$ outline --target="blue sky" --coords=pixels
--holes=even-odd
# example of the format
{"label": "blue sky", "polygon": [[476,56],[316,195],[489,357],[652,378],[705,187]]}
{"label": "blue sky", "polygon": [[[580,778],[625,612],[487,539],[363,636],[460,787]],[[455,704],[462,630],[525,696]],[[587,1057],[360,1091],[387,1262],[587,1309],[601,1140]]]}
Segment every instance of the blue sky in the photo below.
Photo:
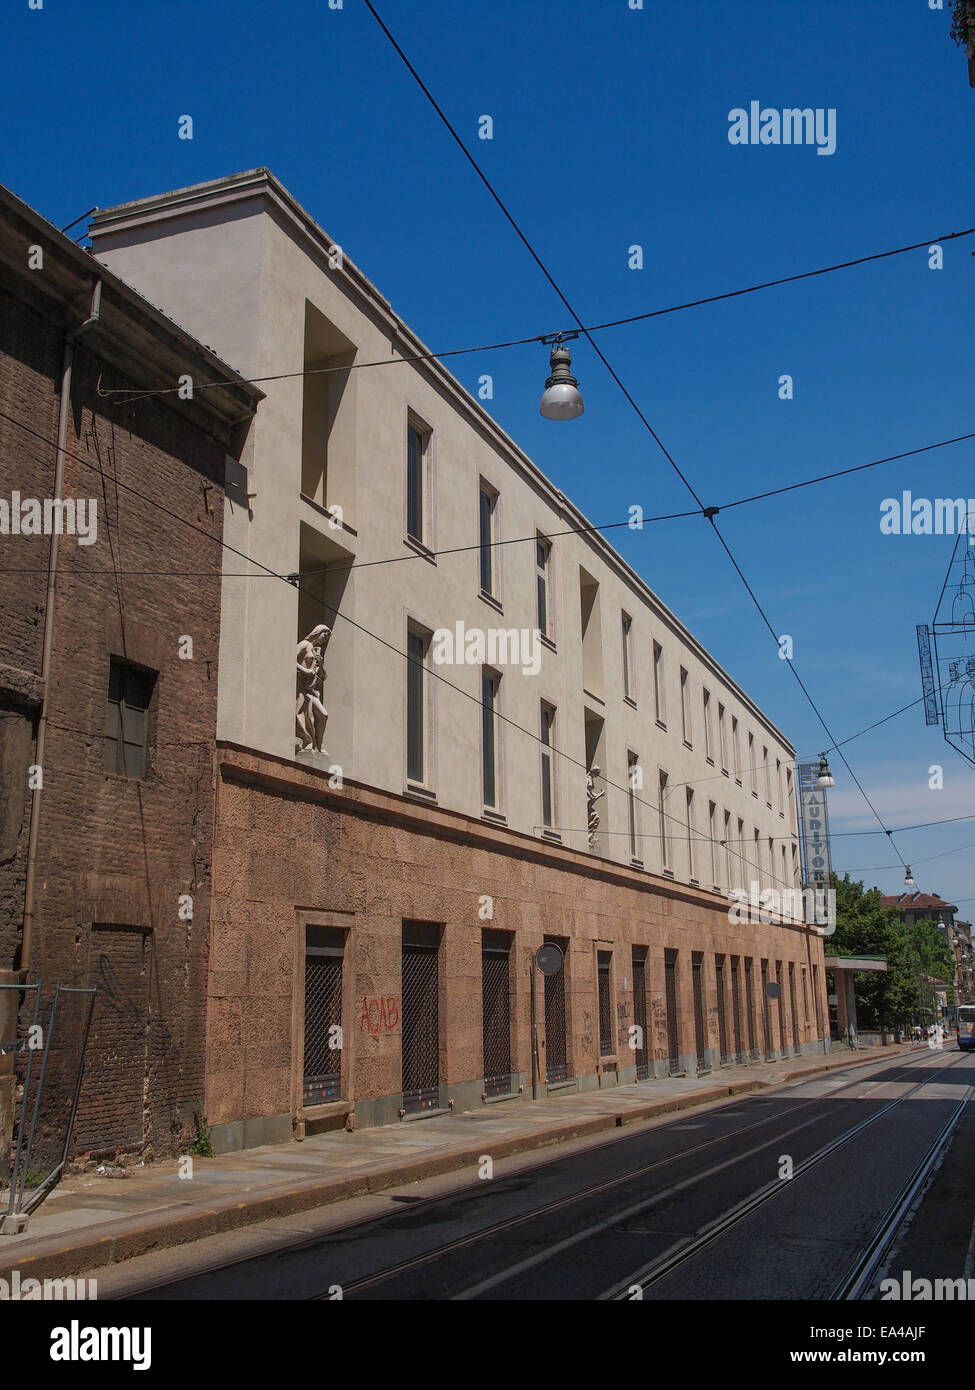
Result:
{"label": "blue sky", "polygon": [[[963,52],[949,42],[949,16],[923,0],[817,0],[816,5],[747,0],[716,8],[655,0],[632,12],[625,0],[499,0],[470,6],[447,0],[376,0],[377,7],[579,314],[596,323],[942,235],[975,224],[971,91]],[[441,125],[361,1],[289,0],[289,4],[46,0],[40,12],[10,0],[4,15],[2,182],[60,226],[87,210],[266,164],[435,350],[568,328],[569,316]],[[924,251],[601,334],[599,344],[708,506],[971,431],[974,237],[944,244],[944,269],[931,270]],[[916,497],[975,497],[974,441],[725,513],[718,523],[778,632],[793,636],[796,665],[837,738],[842,740],[920,695],[914,625],[931,619],[951,553],[951,537],[880,534],[880,502],[909,488]],[[634,502],[654,515],[694,504],[588,345],[575,342],[572,353],[587,412],[571,425],[548,425],[537,413],[547,357],[538,345],[460,359],[452,368],[472,391],[482,371],[494,375],[493,415],[596,523],[623,519]],[[698,517],[609,534],[615,545],[807,756],[827,740],[705,520]],[[975,813],[975,773],[915,708],[846,748],[854,770],[889,826]],[[896,837],[921,887],[957,902],[975,897],[975,820]],[[904,880],[884,836],[843,836],[876,824],[839,760],[834,758],[834,863],[893,893]],[[834,108],[837,149],[729,144],[729,111],[755,100],[765,107]],[[181,115],[194,117],[193,141],[176,138]],[[780,375],[794,377],[794,400],[778,399]],[[944,789],[928,789],[930,765],[944,766]],[[493,118],[494,140],[477,140],[478,118]],[[628,247],[642,245],[644,270],[628,268]]]}

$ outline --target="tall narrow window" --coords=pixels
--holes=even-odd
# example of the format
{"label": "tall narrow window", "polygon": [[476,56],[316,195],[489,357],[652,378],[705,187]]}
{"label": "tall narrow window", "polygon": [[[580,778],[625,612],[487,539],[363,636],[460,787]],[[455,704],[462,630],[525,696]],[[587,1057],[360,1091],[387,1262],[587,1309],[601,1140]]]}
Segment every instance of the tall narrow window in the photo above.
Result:
{"label": "tall narrow window", "polygon": [[135,667],[123,661],[111,657],[110,666],[105,745],[105,768],[107,772],[134,779],[144,779],[146,775],[148,744],[148,713],[157,673]]}
{"label": "tall narrow window", "polygon": [[537,621],[540,634],[551,638],[548,590],[548,586],[551,552],[551,544],[541,536],[536,536],[536,583]]}
{"label": "tall narrow window", "polygon": [[775,780],[774,785],[775,793],[775,797],[778,804],[777,808],[781,816],[784,812],[784,803],[781,759],[776,758],[775,763]]}
{"label": "tall narrow window", "polygon": [[690,745],[692,741],[691,736],[691,725],[689,701],[689,681],[687,669],[680,668],[680,691],[681,701],[682,735],[684,742]]}
{"label": "tall narrow window", "polygon": [[753,796],[758,797],[756,768],[755,761],[755,742],[753,733],[749,732],[747,742],[747,764],[749,787]]}
{"label": "tall narrow window", "polygon": [[498,494],[482,482],[479,494],[479,569],[480,588],[483,592],[496,597],[494,556],[493,552],[495,521]]}
{"label": "tall narrow window", "polygon": [[745,824],[742,818],[737,819],[737,842],[735,847],[737,856],[735,865],[736,875],[736,881],[739,888],[743,888],[747,879],[746,870],[747,866],[746,861],[748,857],[748,848],[746,844],[744,834]]}
{"label": "tall narrow window", "polygon": [[694,791],[689,787],[686,791],[686,812],[687,846],[689,878],[693,881],[696,877],[694,835]]}
{"label": "tall narrow window", "polygon": [[640,859],[638,839],[637,791],[642,787],[642,776],[639,766],[639,755],[629,750],[627,756],[627,784],[628,822],[630,853],[632,859]]}
{"label": "tall narrow window", "polygon": [[407,535],[414,540],[422,543],[424,539],[424,495],[428,437],[416,424],[410,423],[408,427],[407,471]]}
{"label": "tall narrow window", "polygon": [[426,710],[427,680],[426,661],[428,646],[428,634],[412,626],[408,630],[407,657],[407,777],[409,781],[425,786],[427,770],[427,749]]}
{"label": "tall narrow window", "polygon": [[718,730],[720,761],[722,771],[727,774],[729,769],[725,709],[724,704],[718,703]]}
{"label": "tall narrow window", "polygon": [[709,802],[709,828],[710,848],[711,886],[718,886],[719,871],[718,862],[717,810],[715,802]]}
{"label": "tall narrow window", "polygon": [[496,672],[484,669],[482,675],[482,768],[484,807],[496,810],[500,808],[498,720],[498,701],[501,676]]}
{"label": "tall narrow window", "polygon": [[706,758],[713,764],[714,760],[714,744],[712,724],[711,696],[709,690],[703,689],[703,710],[705,753]]}
{"label": "tall narrow window", "polygon": [[741,753],[740,730],[737,717],[732,716],[732,748],[734,763],[735,780],[740,787],[742,784],[742,772]]}
{"label": "tall narrow window", "polygon": [[661,852],[661,865],[663,869],[670,869],[670,853],[668,827],[668,818],[665,809],[668,781],[668,774],[660,769],[658,784],[658,802],[659,832]]}
{"label": "tall narrow window", "polygon": [[793,792],[792,767],[786,766],[786,800],[784,810],[791,823],[791,805]]}
{"label": "tall narrow window", "polygon": [[633,699],[632,678],[631,647],[631,640],[632,618],[623,611],[621,619],[622,657],[623,691],[624,698]]}
{"label": "tall narrow window", "polygon": [[542,824],[546,829],[554,826],[555,800],[553,757],[555,709],[542,701],[540,708],[540,739]]}
{"label": "tall narrow window", "polygon": [[770,768],[768,752],[768,748],[763,746],[762,755],[762,761],[766,804],[771,808],[772,804],[772,796],[770,776]]}
{"label": "tall narrow window", "polygon": [[762,876],[762,846],[760,832],[759,828],[755,828],[753,834],[752,869],[753,873],[758,876],[760,883],[760,891],[762,891],[765,885],[761,883]]}
{"label": "tall narrow window", "polygon": [[726,810],[724,814],[723,822],[726,868],[726,888],[730,890],[735,881],[733,870],[734,862],[731,841],[731,812]]}
{"label": "tall narrow window", "polygon": [[662,647],[659,643],[653,642],[653,666],[654,682],[655,716],[658,723],[666,724],[666,712],[664,694],[664,660]]}

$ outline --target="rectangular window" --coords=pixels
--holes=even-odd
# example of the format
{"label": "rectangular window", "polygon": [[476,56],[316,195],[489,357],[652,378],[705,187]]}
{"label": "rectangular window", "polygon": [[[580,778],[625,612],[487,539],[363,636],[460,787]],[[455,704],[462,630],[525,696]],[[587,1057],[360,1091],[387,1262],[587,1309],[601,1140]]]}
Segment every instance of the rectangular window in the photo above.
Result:
{"label": "rectangular window", "polygon": [[541,536],[536,535],[536,584],[537,622],[540,634],[551,638],[548,590],[551,550],[551,544]]}
{"label": "rectangular window", "polygon": [[668,818],[665,809],[668,781],[668,774],[660,769],[658,784],[658,800],[659,832],[661,851],[661,863],[662,869],[667,870],[670,866],[670,845],[668,831]]}
{"label": "rectangular window", "polygon": [[747,764],[749,787],[753,796],[757,798],[758,794],[755,758],[755,744],[754,735],[749,731],[747,743],[747,751],[748,755]]}
{"label": "rectangular window", "polygon": [[788,765],[786,768],[786,801],[784,809],[791,823],[791,805],[793,792],[792,769]]}
{"label": "rectangular window", "polygon": [[711,696],[709,690],[703,689],[703,707],[705,754],[708,761],[714,763],[714,744],[712,724]]}
{"label": "rectangular window", "polygon": [[411,422],[408,427],[407,472],[407,533],[410,538],[421,543],[424,539],[424,494],[426,483],[426,458],[429,436],[416,425]]}
{"label": "rectangular window", "polygon": [[769,886],[771,888],[775,887],[776,872],[775,871],[774,842],[771,836],[768,839],[768,857],[767,859]]}
{"label": "rectangular window", "polygon": [[689,701],[689,695],[688,672],[681,666],[680,674],[681,715],[682,719],[682,736],[685,743],[692,745],[691,730],[691,723]]}
{"label": "rectangular window", "polygon": [[732,716],[732,738],[735,779],[736,783],[740,786],[742,785],[742,775],[740,730],[737,717]]}
{"label": "rectangular window", "polygon": [[733,870],[734,861],[731,840],[731,814],[727,809],[724,813],[723,825],[726,867],[726,888],[730,890],[735,881]]}
{"label": "rectangular window", "polygon": [[632,859],[640,858],[638,839],[637,793],[642,782],[642,778],[639,768],[639,755],[633,752],[627,752],[627,790],[630,855]]}
{"label": "rectangular window", "polygon": [[482,482],[479,493],[479,578],[481,591],[492,596],[496,596],[493,552],[495,517],[498,493]]}
{"label": "rectangular window", "polygon": [[501,676],[497,673],[484,668],[482,672],[482,754],[483,803],[486,808],[500,810],[498,715],[498,701]]}
{"label": "rectangular window", "polygon": [[693,881],[696,877],[694,835],[694,791],[689,787],[686,791],[686,813],[687,847],[689,878]]}
{"label": "rectangular window", "polygon": [[762,761],[766,804],[770,809],[772,805],[772,796],[770,776],[770,768],[768,752],[768,748],[763,746],[762,755]]}
{"label": "rectangular window", "polygon": [[662,647],[659,643],[653,642],[653,666],[654,682],[655,716],[658,723],[666,725],[666,711],[664,695],[664,659]]}
{"label": "rectangular window", "polygon": [[745,871],[747,867],[745,862],[747,858],[747,847],[744,834],[745,825],[743,819],[739,817],[737,823],[737,840],[735,848],[737,857],[735,866],[736,872],[736,881],[739,888],[743,888],[746,881]]}
{"label": "rectangular window", "polygon": [[632,679],[631,642],[632,618],[623,611],[621,619],[622,655],[623,687],[624,698],[633,699]]}
{"label": "rectangular window", "polygon": [[601,1056],[612,1056],[615,1052],[613,1037],[613,1018],[611,984],[611,974],[612,952],[597,951],[597,997]]}
{"label": "rectangular window", "polygon": [[141,780],[146,777],[148,750],[148,713],[157,673],[136,667],[126,662],[111,657],[110,667],[105,746],[105,770],[116,775]]}
{"label": "rectangular window", "polygon": [[428,679],[426,664],[430,635],[411,625],[408,631],[407,651],[407,777],[409,781],[425,786],[427,770],[427,701]]}
{"label": "rectangular window", "polygon": [[554,824],[555,806],[555,792],[553,758],[555,711],[553,707],[542,702],[540,706],[540,742],[542,813],[542,825],[546,828],[552,828]]}
{"label": "rectangular window", "polygon": [[782,772],[782,767],[781,760],[777,758],[775,761],[775,794],[780,815],[784,814],[784,802]]}
{"label": "rectangular window", "polygon": [[727,743],[727,735],[725,713],[725,707],[719,702],[718,709],[718,730],[720,761],[722,771],[727,774],[729,769]]}
{"label": "rectangular window", "polygon": [[762,875],[762,843],[759,829],[755,827],[753,834],[752,872],[760,879],[760,890],[761,892],[765,885],[761,883]]}
{"label": "rectangular window", "polygon": [[712,886],[717,886],[719,877],[718,862],[717,809],[715,802],[709,802],[709,829],[710,847],[711,881]]}

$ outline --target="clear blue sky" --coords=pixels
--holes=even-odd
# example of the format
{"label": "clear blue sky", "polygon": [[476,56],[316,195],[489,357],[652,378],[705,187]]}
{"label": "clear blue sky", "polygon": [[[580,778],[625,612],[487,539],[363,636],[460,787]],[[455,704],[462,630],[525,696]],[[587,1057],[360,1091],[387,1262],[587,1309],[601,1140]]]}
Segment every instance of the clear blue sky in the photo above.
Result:
{"label": "clear blue sky", "polygon": [[[973,224],[973,114],[964,53],[949,42],[949,16],[920,0],[737,1],[720,7],[649,0],[641,13],[622,0],[500,0],[474,5],[448,0],[376,0],[377,7],[580,314],[595,323],[945,234]],[[361,0],[268,2],[45,0],[41,11],[7,0],[2,61],[3,183],[60,226],[86,210],[266,164],[435,350],[567,328],[568,316],[425,101]],[[599,335],[599,343],[707,505],[972,431],[973,238],[945,244],[943,270],[931,271],[925,251]],[[718,521],[778,632],[794,637],[796,664],[837,738],[844,738],[920,695],[914,627],[932,616],[953,544],[950,537],[880,535],[880,504],[886,496],[975,497],[975,449],[968,443],[727,513]],[[694,504],[585,342],[572,356],[587,413],[571,425],[548,425],[536,413],[547,360],[538,346],[461,359],[452,368],[472,390],[481,371],[494,374],[493,414],[595,523],[624,518],[635,501],[654,514]],[[625,556],[807,756],[827,741],[705,520],[693,518],[610,535]],[[851,764],[890,826],[975,813],[975,773],[914,710],[848,746]],[[974,820],[897,838],[921,887],[957,901],[975,896]],[[835,108],[837,148],[730,145],[728,112],[755,99],[764,107]],[[904,878],[883,835],[834,839],[834,863],[893,893]],[[876,825],[839,760],[834,758],[833,834]],[[928,790],[928,767],[944,765],[944,790]],[[777,381],[792,374],[796,399],[778,400]],[[476,139],[482,114],[494,118],[494,141]],[[645,269],[628,269],[629,245],[642,244]],[[194,140],[176,138],[181,115],[194,117]]]}

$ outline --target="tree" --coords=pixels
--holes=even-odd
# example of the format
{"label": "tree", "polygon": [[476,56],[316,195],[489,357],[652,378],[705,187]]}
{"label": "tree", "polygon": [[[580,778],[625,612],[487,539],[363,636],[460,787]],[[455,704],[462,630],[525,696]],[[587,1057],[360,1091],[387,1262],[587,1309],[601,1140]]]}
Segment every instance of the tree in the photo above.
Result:
{"label": "tree", "polygon": [[837,897],[837,928],[829,943],[829,952],[844,955],[875,955],[887,957],[887,972],[857,972],[855,979],[858,1021],[861,1027],[887,1029],[905,1026],[920,1004],[921,967],[919,954],[892,910],[883,907],[879,888],[864,889],[863,881],[852,881],[847,873],[841,881],[834,874],[833,881]]}

